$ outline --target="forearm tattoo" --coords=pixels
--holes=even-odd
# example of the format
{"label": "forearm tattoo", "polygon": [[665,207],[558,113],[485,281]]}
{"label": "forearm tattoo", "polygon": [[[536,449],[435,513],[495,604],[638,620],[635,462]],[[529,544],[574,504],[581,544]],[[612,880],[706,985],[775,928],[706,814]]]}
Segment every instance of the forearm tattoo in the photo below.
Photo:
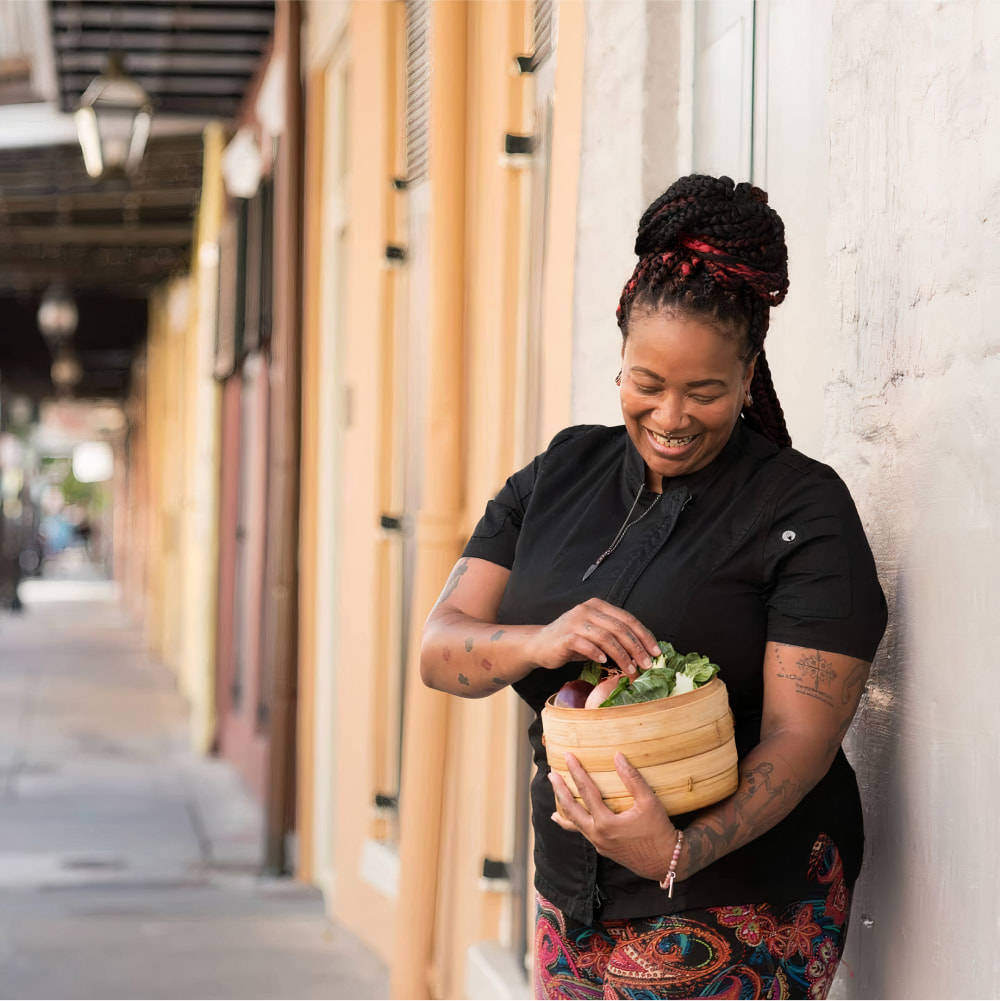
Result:
{"label": "forearm tattoo", "polygon": [[739,787],[734,795],[721,810],[711,811],[694,821],[685,831],[689,871],[695,872],[748,842],[775,824],[790,812],[812,786],[812,782],[795,782],[788,776],[779,782],[774,779],[775,765],[770,761],[758,761],[743,770]]}
{"label": "forearm tattoo", "polygon": [[844,661],[831,659],[818,650],[807,651],[778,644],[776,677],[792,681],[796,693],[829,707],[829,731],[817,734],[820,742],[808,762],[782,757],[781,745],[764,742],[742,763],[739,788],[730,799],[704,812],[685,831],[688,872],[695,872],[764,833],[788,815],[814,786],[832,757],[850,726],[867,679],[869,664],[864,661],[855,661],[845,673]]}

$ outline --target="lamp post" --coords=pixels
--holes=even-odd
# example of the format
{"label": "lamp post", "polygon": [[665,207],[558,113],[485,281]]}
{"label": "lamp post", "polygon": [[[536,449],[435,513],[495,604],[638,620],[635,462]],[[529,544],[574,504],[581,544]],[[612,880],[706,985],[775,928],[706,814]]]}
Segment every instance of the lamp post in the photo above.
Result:
{"label": "lamp post", "polygon": [[150,133],[153,110],[150,99],[143,87],[126,74],[120,53],[112,52],[104,71],[89,84],[82,96],[74,117],[87,174],[95,179],[113,172],[135,173],[141,162]]}

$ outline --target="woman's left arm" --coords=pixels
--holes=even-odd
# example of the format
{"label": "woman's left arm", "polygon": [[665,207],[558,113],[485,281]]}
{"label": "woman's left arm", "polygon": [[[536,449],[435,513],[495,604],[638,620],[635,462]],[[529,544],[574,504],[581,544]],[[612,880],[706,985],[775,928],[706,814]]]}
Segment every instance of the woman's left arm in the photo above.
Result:
{"label": "woman's left arm", "polygon": [[740,764],[740,784],[735,795],[698,815],[686,830],[677,877],[683,879],[762,834],[782,820],[827,773],[854,716],[868,676],[869,663],[839,654],[768,642],[764,661],[764,700],[760,742]]}
{"label": "woman's left arm", "polygon": [[[825,775],[850,725],[868,677],[869,662],[839,654],[770,642],[765,651],[763,712],[760,743],[741,761],[739,787],[731,797],[699,813],[686,828],[676,872],[681,881],[766,832],[782,820]],[[633,808],[615,815],[603,804],[599,793],[574,757],[566,757],[586,809],[577,804],[565,783],[553,773],[551,777],[555,792],[569,820],[553,817],[563,828],[579,830],[602,853],[644,877],[660,880],[666,875],[677,833],[665,810],[637,771],[619,753],[616,767],[636,800]]]}

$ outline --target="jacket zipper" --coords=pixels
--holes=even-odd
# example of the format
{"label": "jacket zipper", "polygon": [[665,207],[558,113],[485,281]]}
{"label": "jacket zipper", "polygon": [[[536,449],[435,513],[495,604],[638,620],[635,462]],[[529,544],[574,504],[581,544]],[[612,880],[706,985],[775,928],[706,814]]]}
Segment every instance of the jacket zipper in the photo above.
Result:
{"label": "jacket zipper", "polygon": [[599,911],[603,905],[604,899],[597,884],[595,882],[593,893],[593,907],[594,911]]}
{"label": "jacket zipper", "polygon": [[582,581],[586,581],[615,550],[621,542],[627,530],[643,519],[657,505],[663,493],[657,493],[647,508],[633,521],[629,521],[641,497],[644,487],[640,485],[640,489],[624,522],[610,545],[587,570],[582,577]]}

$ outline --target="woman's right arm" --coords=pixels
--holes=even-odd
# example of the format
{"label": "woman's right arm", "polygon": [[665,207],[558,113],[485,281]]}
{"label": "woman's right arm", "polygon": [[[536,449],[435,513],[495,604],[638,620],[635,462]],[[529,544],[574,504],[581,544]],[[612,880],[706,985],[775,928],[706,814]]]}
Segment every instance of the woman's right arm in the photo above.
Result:
{"label": "woman's right arm", "polygon": [[573,660],[592,660],[617,666],[631,676],[637,672],[636,663],[646,669],[659,651],[655,638],[634,616],[597,598],[575,606],[550,624],[497,626],[497,612],[510,574],[506,568],[482,559],[463,557],[454,567],[442,593],[425,623],[421,648],[421,679],[430,688],[469,698],[483,698],[519,680],[536,668],[555,669]]}

